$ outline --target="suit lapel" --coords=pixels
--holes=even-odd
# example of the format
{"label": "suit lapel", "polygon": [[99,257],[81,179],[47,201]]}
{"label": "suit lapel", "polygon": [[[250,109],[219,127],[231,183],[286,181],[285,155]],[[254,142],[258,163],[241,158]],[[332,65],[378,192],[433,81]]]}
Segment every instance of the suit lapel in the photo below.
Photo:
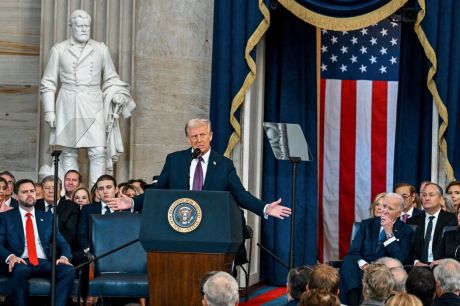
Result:
{"label": "suit lapel", "polygon": [[81,55],[78,60],[78,63],[81,63],[94,49],[94,47],[91,40],[87,42],[87,43],[82,51]]}
{"label": "suit lapel", "polygon": [[205,181],[203,186],[203,190],[209,190],[210,185],[213,179],[213,177],[215,173],[218,162],[217,161],[217,157],[218,157],[217,153],[211,150],[209,158],[206,172],[206,176]]}
{"label": "suit lapel", "polygon": [[[47,225],[45,225],[44,219],[43,212],[35,210],[35,216],[38,234],[43,246],[43,242],[47,240],[44,239],[44,231],[47,230]],[[54,219],[54,214],[53,217]]]}
{"label": "suit lapel", "polygon": [[374,248],[374,250],[377,250],[379,237],[381,225],[380,227],[380,218],[376,218],[371,222],[373,222],[372,229],[372,241]]}
{"label": "suit lapel", "polygon": [[25,238],[24,227],[22,221],[21,211],[18,208],[17,210],[17,214],[15,214],[14,222],[16,229],[17,230],[15,230],[18,235],[20,241],[22,245],[25,245]]}

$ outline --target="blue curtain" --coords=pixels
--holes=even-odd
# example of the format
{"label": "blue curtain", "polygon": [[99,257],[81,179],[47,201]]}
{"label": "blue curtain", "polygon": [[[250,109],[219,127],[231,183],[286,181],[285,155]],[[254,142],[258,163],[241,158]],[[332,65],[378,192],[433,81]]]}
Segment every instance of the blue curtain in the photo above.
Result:
{"label": "blue curtain", "polygon": [[[317,257],[317,220],[318,216],[317,193],[317,164],[316,77],[316,33],[314,28],[294,17],[281,6],[271,12],[271,25],[266,37],[265,113],[264,120],[270,122],[299,123],[314,156],[314,161],[300,163],[297,168],[297,181],[295,243],[295,265],[308,264],[315,264]],[[281,197],[285,205],[290,206],[292,202],[291,195],[291,164],[287,161],[276,161],[267,139],[264,140],[263,186],[263,198],[268,200]],[[262,244],[273,251],[288,263],[290,220],[277,220],[270,218],[262,222]],[[262,278],[268,280],[270,284],[282,285],[286,283],[287,270],[270,256],[262,252],[261,265]]]}
{"label": "blue curtain", "polygon": [[439,94],[447,109],[448,119],[448,125],[445,136],[447,143],[447,149],[448,157],[453,169],[455,177],[460,178],[460,141],[458,141],[458,133],[460,130],[460,114],[459,110],[460,92],[460,19],[460,2],[456,0],[428,0],[426,3],[426,15],[421,25],[428,39],[436,54],[438,66],[437,72],[434,78]]}
{"label": "blue curtain", "polygon": [[422,48],[413,28],[413,24],[403,23],[401,33],[400,71],[398,97],[397,123],[396,130],[394,171],[394,183],[405,182],[418,186],[423,180],[430,180],[431,172],[431,153],[432,109],[433,105],[432,101],[432,97],[426,87],[426,77],[428,70],[428,64]]}

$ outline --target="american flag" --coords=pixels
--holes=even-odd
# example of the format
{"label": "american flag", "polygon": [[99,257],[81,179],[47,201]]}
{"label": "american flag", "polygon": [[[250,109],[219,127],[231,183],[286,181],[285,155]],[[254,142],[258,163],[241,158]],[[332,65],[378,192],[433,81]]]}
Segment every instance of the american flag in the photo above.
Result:
{"label": "american flag", "polygon": [[346,255],[350,242],[350,235],[353,223],[369,217],[369,205],[377,193],[393,190],[393,168],[400,51],[400,23],[388,19],[357,31],[341,32],[321,30],[321,59],[320,63],[321,77],[320,95],[319,196],[319,245],[320,259],[325,261],[338,259]]}

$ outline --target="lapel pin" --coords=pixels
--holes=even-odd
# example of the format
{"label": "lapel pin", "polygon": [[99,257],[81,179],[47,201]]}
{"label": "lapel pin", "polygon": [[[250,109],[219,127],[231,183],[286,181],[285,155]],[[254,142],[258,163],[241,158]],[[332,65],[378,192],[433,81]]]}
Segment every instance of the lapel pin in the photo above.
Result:
{"label": "lapel pin", "polygon": [[42,217],[41,219],[40,217],[40,221],[43,221]]}
{"label": "lapel pin", "polygon": [[215,166],[217,164],[216,161],[213,161],[213,165]]}

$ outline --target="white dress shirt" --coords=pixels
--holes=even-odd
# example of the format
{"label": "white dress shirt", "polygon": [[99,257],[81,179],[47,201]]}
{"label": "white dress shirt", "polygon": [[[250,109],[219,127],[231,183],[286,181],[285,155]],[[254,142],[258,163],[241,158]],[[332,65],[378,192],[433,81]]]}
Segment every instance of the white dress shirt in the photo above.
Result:
{"label": "white dress shirt", "polygon": [[[193,182],[195,170],[197,166],[199,160],[200,159],[196,158],[191,161],[190,167],[189,178],[189,189],[192,190],[193,186]],[[208,150],[205,154],[201,156],[203,160],[201,163],[202,168],[203,172],[203,184],[204,184],[206,176],[209,159],[211,150]]]}

